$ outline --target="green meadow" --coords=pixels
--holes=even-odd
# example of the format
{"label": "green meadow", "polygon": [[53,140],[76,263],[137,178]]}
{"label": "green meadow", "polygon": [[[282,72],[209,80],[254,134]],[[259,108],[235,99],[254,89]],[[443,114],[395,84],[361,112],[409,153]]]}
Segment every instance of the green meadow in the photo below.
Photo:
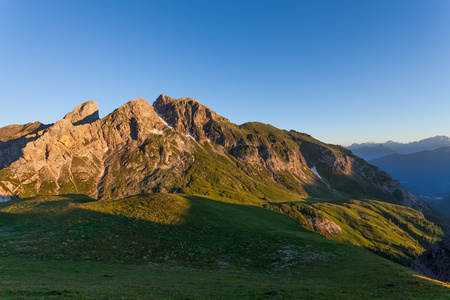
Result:
{"label": "green meadow", "polygon": [[41,196],[0,203],[0,296],[7,299],[38,299],[61,298],[88,299],[355,299],[445,299],[450,297],[450,290],[441,284],[417,277],[415,273],[401,265],[376,255],[360,247],[328,239],[303,227],[300,221],[275,211],[255,206],[233,204],[198,196],[175,194],[153,194],[136,196],[114,201],[96,201],[83,195]]}

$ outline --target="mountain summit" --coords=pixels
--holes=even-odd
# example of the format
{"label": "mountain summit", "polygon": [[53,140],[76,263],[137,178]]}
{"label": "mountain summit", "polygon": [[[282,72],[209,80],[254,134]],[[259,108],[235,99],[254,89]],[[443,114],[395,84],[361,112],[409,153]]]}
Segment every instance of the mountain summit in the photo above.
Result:
{"label": "mountain summit", "polygon": [[292,194],[296,197],[358,197],[369,196],[394,202],[423,210],[426,206],[387,174],[358,158],[342,147],[325,144],[305,134],[280,130],[272,126],[254,122],[237,126],[191,97],[176,99],[161,94],[152,105],[143,99],[132,100],[102,119],[98,119],[98,106],[93,100],[80,105],[55,124],[44,128],[25,142],[13,138],[0,149],[5,164],[0,171],[0,195],[25,197],[50,194],[82,193],[99,199],[116,199],[141,193],[150,193],[167,191],[180,192],[211,193],[210,188],[214,186],[214,193],[229,197],[251,195],[263,202],[271,197],[264,190],[273,189],[284,195]]}
{"label": "mountain summit", "polygon": [[91,123],[96,121],[99,119],[98,108],[98,104],[91,100],[78,106],[71,112],[67,114],[64,118],[64,120],[67,120],[74,125],[79,125],[87,123]]}
{"label": "mountain summit", "polygon": [[185,98],[175,99],[161,94],[153,104],[155,109],[166,122],[175,128],[178,132],[187,134],[190,132],[198,137],[206,137],[209,133],[210,126],[214,121],[219,122],[229,123],[229,120],[219,115],[193,98]]}

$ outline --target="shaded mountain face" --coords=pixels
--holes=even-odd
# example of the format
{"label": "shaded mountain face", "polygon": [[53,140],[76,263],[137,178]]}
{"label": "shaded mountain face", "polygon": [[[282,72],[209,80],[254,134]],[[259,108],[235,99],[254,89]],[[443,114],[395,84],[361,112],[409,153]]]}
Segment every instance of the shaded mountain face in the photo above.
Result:
{"label": "shaded mountain face", "polygon": [[[14,129],[21,145],[1,153],[1,159],[6,162],[0,172],[0,196],[26,196],[77,193],[100,199],[117,199],[143,193],[169,192],[211,195],[260,202],[289,200],[311,197],[335,198],[357,198],[370,197],[423,210],[427,209],[426,205],[406,190],[386,173],[370,165],[347,150],[339,146],[325,144],[304,133],[281,130],[269,125],[254,122],[241,125],[234,124],[192,98],[175,99],[161,94],[152,106],[143,99],[132,100],[102,119],[98,119],[98,108],[96,102],[90,101],[79,106],[61,120],[50,126],[35,124]],[[5,127],[0,132],[7,132],[11,128]]]}
{"label": "shaded mountain face", "polygon": [[40,137],[44,132],[50,125],[44,125],[39,122],[35,122],[22,125],[12,125],[0,128],[0,169],[4,168],[8,166],[13,162],[19,159],[22,155],[22,150],[28,143],[33,141]]}
{"label": "shaded mountain face", "polygon": [[450,196],[443,198],[439,198],[438,201],[434,201],[430,203],[430,207],[431,206],[438,211],[447,216],[450,217]]}
{"label": "shaded mountain face", "polygon": [[366,146],[359,148],[353,147],[351,146],[347,148],[350,150],[356,155],[366,160],[369,160],[374,159],[388,155],[395,154],[396,152],[397,151],[393,148],[389,148],[391,147],[381,144],[377,144],[379,145],[370,146]]}
{"label": "shaded mountain face", "polygon": [[412,268],[419,273],[427,277],[438,280],[446,282],[450,282],[450,235],[446,234],[441,241],[436,242],[433,246],[416,259],[412,265]]}
{"label": "shaded mountain face", "polygon": [[424,151],[416,153],[402,155],[398,154],[387,156],[369,161],[370,163],[379,167],[392,175],[395,179],[400,181],[407,189],[418,195],[432,197],[441,194],[448,194],[450,190],[450,146],[429,151]]}
{"label": "shaded mountain face", "polygon": [[359,144],[355,143],[348,147],[346,147],[354,153],[354,154],[367,160],[379,158],[387,155],[398,154],[407,154],[429,150],[433,150],[438,148],[450,146],[450,138],[446,136],[437,136],[429,138],[418,141],[407,143],[401,143],[390,141],[383,143],[365,143]]}

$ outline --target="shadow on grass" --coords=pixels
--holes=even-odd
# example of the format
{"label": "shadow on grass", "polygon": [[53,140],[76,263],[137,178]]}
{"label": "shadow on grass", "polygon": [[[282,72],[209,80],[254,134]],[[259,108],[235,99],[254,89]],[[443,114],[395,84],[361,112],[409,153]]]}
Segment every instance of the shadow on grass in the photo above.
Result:
{"label": "shadow on grass", "polygon": [[[10,203],[3,203],[0,207],[0,241],[4,246],[0,248],[0,254],[4,255],[17,254],[56,259],[92,260],[121,263],[172,263],[190,266],[206,266],[215,268],[233,266],[270,268],[283,259],[284,254],[276,252],[295,245],[301,247],[312,244],[322,247],[327,244],[334,250],[334,243],[302,228],[297,221],[278,213],[263,208],[219,202],[203,197],[183,195],[159,194],[161,195],[141,195],[117,201],[93,201],[89,197],[73,195],[42,197],[14,200]],[[189,207],[182,215],[185,221],[171,225],[145,220],[152,217],[152,211],[146,211],[155,203],[162,205],[166,201],[180,202],[187,201]],[[167,212],[157,212],[163,217],[171,218],[179,213],[175,210]]]}
{"label": "shadow on grass", "polygon": [[[327,240],[317,234],[301,229],[296,221],[279,213],[261,208],[219,202],[203,197],[165,194],[159,195],[141,195],[121,200],[95,202],[72,195],[52,199],[53,206],[46,206],[36,203],[41,210],[41,214],[28,214],[20,211],[4,212],[6,208],[38,202],[35,198],[17,200],[0,206],[0,256],[5,260],[40,258],[45,260],[33,261],[35,273],[43,272],[43,282],[33,278],[36,284],[24,286],[30,296],[45,296],[65,292],[68,285],[73,289],[81,285],[86,291],[91,283],[72,283],[83,277],[94,278],[95,287],[112,295],[125,282],[130,293],[156,291],[161,295],[170,295],[169,287],[177,281],[177,289],[183,294],[192,294],[199,298],[206,292],[213,293],[211,286],[220,285],[221,298],[231,294],[236,298],[258,298],[270,293],[293,298],[304,292],[305,281],[310,294],[319,299],[336,298],[343,291],[355,297],[364,295],[379,298],[385,295],[422,295],[430,293],[430,289],[415,284],[409,271],[359,248]],[[179,201],[186,200],[189,205],[184,222],[174,225],[169,225],[148,221],[141,218],[121,215],[121,213],[132,215],[154,204],[160,204],[164,201]],[[64,271],[68,266],[81,274],[70,274],[70,280],[55,284],[56,278],[44,275],[49,271],[66,276],[71,272]],[[21,270],[12,268],[10,263],[10,269],[4,273],[13,278],[27,278]],[[91,210],[94,205],[107,205],[108,213]],[[145,265],[154,271],[138,269],[124,263]],[[163,280],[153,284],[147,279],[164,276]],[[192,273],[202,277],[202,281],[194,281]],[[9,293],[14,296],[21,295],[12,288]],[[110,264],[93,264],[92,261],[102,261]],[[43,283],[50,288],[41,292]],[[274,288],[274,282],[283,289]],[[86,276],[86,271],[96,275]],[[112,283],[110,278],[120,278]],[[67,290],[67,298],[73,293]],[[442,291],[436,290],[436,294],[442,295]],[[142,297],[144,294],[128,294]],[[390,286],[386,292],[384,286]]]}

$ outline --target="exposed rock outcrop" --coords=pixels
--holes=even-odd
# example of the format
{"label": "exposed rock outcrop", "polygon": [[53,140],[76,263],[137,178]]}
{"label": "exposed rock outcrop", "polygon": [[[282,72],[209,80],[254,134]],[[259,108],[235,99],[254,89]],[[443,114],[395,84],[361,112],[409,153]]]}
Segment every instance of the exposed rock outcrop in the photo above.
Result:
{"label": "exposed rock outcrop", "polygon": [[219,115],[207,107],[196,100],[191,98],[185,98],[175,99],[165,95],[160,95],[154,103],[153,105],[155,109],[162,118],[179,133],[193,136],[198,140],[208,136],[211,128],[211,123],[214,121],[229,123],[229,120]]}
{"label": "exposed rock outcrop", "polygon": [[11,197],[5,196],[0,196],[0,202],[5,202],[11,200]]}
{"label": "exposed rock outcrop", "polygon": [[68,121],[75,126],[89,123],[93,123],[99,119],[98,104],[91,100],[78,106],[71,112],[67,114],[63,119]]}
{"label": "exposed rock outcrop", "polygon": [[28,143],[33,141],[40,137],[44,132],[46,128],[51,125],[44,125],[39,122],[35,122],[22,125],[12,125],[0,128],[0,170],[3,168],[8,166],[15,161],[22,157],[22,150]]}
{"label": "exposed rock outcrop", "polygon": [[311,226],[313,230],[324,236],[329,237],[334,237],[340,234],[342,231],[341,227],[332,221],[328,219],[324,219],[307,216],[308,221]]}
{"label": "exposed rock outcrop", "polygon": [[[79,105],[62,119],[42,132],[16,152],[21,155],[0,176],[0,195],[8,196],[17,195],[23,197],[45,194],[82,193],[93,197],[114,199],[144,192],[152,192],[162,182],[168,186],[171,181],[165,176],[148,180],[153,175],[158,176],[156,171],[163,168],[168,169],[186,163],[183,155],[184,149],[190,149],[189,143],[191,139],[184,136],[176,135],[163,119],[159,117],[151,105],[142,98],[130,101],[101,120],[98,119],[98,105],[92,101]],[[179,173],[171,172],[172,177]]]}
{"label": "exposed rock outcrop", "polygon": [[437,280],[446,282],[450,282],[450,234],[448,234],[443,237],[441,241],[436,242],[433,246],[416,259],[412,265],[412,269],[425,276]]}

